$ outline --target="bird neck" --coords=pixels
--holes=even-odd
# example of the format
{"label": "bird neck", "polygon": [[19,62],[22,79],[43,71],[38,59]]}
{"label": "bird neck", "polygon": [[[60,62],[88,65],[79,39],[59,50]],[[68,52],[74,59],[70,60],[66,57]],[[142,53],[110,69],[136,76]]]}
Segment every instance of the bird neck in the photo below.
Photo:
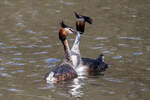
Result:
{"label": "bird neck", "polygon": [[70,62],[72,65],[73,63],[72,62],[72,58],[71,57],[69,45],[67,40],[65,40],[62,42],[64,46],[65,56],[64,54],[65,58],[65,61]]}
{"label": "bird neck", "polygon": [[77,21],[76,23],[76,27],[77,31],[84,32],[85,26],[85,21]]}
{"label": "bird neck", "polygon": [[81,36],[79,32],[78,31],[75,39],[75,41],[72,48],[71,47],[71,51],[73,51],[79,54],[80,54],[79,46],[80,42],[80,38]]}

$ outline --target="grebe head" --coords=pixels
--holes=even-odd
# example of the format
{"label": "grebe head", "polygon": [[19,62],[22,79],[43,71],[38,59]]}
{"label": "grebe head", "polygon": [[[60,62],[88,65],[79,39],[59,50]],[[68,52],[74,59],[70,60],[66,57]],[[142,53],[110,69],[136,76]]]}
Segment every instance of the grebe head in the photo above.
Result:
{"label": "grebe head", "polygon": [[104,54],[101,53],[98,58],[99,61],[104,62]]}
{"label": "grebe head", "polygon": [[104,63],[104,55],[102,54],[100,54],[97,60],[99,61],[100,65],[99,70],[103,71],[102,72],[106,70],[109,66],[105,61]]}
{"label": "grebe head", "polygon": [[63,21],[59,24],[61,25],[61,29],[59,31],[59,39],[62,41],[64,41],[66,38],[68,34],[73,34],[78,32],[71,27],[66,25],[65,25]]}
{"label": "grebe head", "polygon": [[78,31],[82,32],[80,33],[83,34],[85,26],[85,22],[90,23],[88,24],[92,24],[92,19],[90,17],[86,16],[79,15],[78,13],[74,12],[75,15],[77,19],[76,24],[77,31]]}

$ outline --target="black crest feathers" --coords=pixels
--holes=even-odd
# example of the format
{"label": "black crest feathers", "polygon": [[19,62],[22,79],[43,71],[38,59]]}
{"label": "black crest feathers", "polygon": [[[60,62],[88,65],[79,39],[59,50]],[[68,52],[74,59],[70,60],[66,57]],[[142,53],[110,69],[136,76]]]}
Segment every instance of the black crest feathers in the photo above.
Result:
{"label": "black crest feathers", "polygon": [[74,11],[74,13],[77,19],[78,17],[78,19],[82,18],[87,22],[90,24],[92,24],[92,19],[90,17],[86,16],[79,15],[78,13]]}
{"label": "black crest feathers", "polygon": [[92,19],[90,17],[84,16],[83,16],[86,22],[89,22],[87,23],[92,24]]}
{"label": "black crest feathers", "polygon": [[65,25],[63,21],[60,23],[60,24],[62,28],[65,28],[69,26]]}

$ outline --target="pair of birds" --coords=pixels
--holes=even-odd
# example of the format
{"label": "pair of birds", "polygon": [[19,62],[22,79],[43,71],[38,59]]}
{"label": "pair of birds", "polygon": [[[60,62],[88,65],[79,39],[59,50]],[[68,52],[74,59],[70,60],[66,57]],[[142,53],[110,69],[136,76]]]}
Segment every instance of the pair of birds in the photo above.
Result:
{"label": "pair of birds", "polygon": [[[64,50],[65,54],[63,62],[56,68],[51,70],[46,74],[44,79],[49,82],[51,82],[55,83],[61,81],[75,78],[79,75],[85,75],[94,74],[105,71],[108,67],[108,64],[104,62],[104,55],[102,54],[99,55],[98,58],[94,59],[88,58],[83,58],[81,57],[79,47],[81,35],[83,35],[85,27],[85,23],[88,22],[86,23],[92,24],[92,19],[90,17],[79,15],[78,13],[74,12],[77,19],[76,22],[76,30],[75,30],[69,26],[65,25],[63,21],[59,24],[61,24],[61,29],[59,31],[59,38],[62,43],[64,47]],[[70,51],[69,45],[67,39],[67,35],[71,33],[76,35],[75,41]]]}

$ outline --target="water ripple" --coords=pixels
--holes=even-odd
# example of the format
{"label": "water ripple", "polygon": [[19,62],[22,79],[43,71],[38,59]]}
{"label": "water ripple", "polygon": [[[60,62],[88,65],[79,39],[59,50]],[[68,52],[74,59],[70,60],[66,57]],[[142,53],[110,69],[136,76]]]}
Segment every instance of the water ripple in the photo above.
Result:
{"label": "water ripple", "polygon": [[4,65],[8,64],[9,66],[9,64],[12,65],[16,65],[20,66],[25,64],[23,63],[19,63],[10,61],[6,63],[1,64]]}
{"label": "water ripple", "polygon": [[60,13],[62,11],[60,10],[56,10],[56,13]]}
{"label": "water ripple", "polygon": [[12,60],[22,60],[22,58],[12,58]]}
{"label": "water ripple", "polygon": [[130,15],[127,15],[132,18],[136,18],[138,16],[134,14]]}
{"label": "water ripple", "polygon": [[123,80],[112,78],[103,78],[106,80],[111,82],[122,83],[125,81]]}
{"label": "water ripple", "polygon": [[119,55],[114,57],[112,58],[114,59],[121,59],[123,57]]}
{"label": "water ripple", "polygon": [[149,90],[148,88],[142,88],[141,91],[146,92],[150,91]]}
{"label": "water ripple", "polygon": [[49,65],[48,68],[55,67],[57,65],[55,64],[51,65]]}
{"label": "water ripple", "polygon": [[62,60],[54,58],[50,58],[43,61],[46,63],[53,63],[60,62]]}
{"label": "water ripple", "polygon": [[6,69],[2,67],[1,68],[0,66],[0,71],[2,71]]}
{"label": "water ripple", "polygon": [[150,71],[150,68],[145,69],[149,71]]}
{"label": "water ripple", "polygon": [[144,40],[139,37],[120,37],[120,39],[125,39],[138,40]]}
{"label": "water ripple", "polygon": [[0,76],[5,77],[12,77],[7,73],[0,73]]}
{"label": "water ripple", "polygon": [[134,55],[143,55],[145,53],[141,52],[135,52]]}
{"label": "water ripple", "polygon": [[18,52],[13,55],[22,55],[22,53]]}
{"label": "water ripple", "polygon": [[0,2],[2,4],[10,6],[14,6],[15,5],[11,3],[6,0],[2,1],[4,2]]}
{"label": "water ripple", "polygon": [[24,70],[20,70],[22,69],[16,71],[10,72],[13,74],[20,73],[24,72]]}
{"label": "water ripple", "polygon": [[25,31],[31,34],[35,34],[37,33],[32,30],[27,30]]}
{"label": "water ripple", "polygon": [[4,95],[0,93],[0,96],[2,96]]}
{"label": "water ripple", "polygon": [[15,46],[8,46],[4,47],[0,47],[0,48],[5,49],[18,48]]}
{"label": "water ripple", "polygon": [[34,73],[26,76],[29,77],[35,77],[40,75],[38,73]]}
{"label": "water ripple", "polygon": [[89,48],[94,50],[104,48],[102,47],[89,47]]}
{"label": "water ripple", "polygon": [[75,3],[68,1],[60,0],[60,2],[66,5],[74,5]]}
{"label": "water ripple", "polygon": [[44,54],[48,54],[48,52],[46,51],[42,51],[44,52],[39,52],[31,53],[35,55]]}
{"label": "water ripple", "polygon": [[37,45],[33,44],[32,45],[24,46],[21,47],[25,48],[34,48],[39,46]]}
{"label": "water ripple", "polygon": [[109,38],[106,37],[97,37],[96,40],[105,40]]}
{"label": "water ripple", "polygon": [[57,92],[56,94],[61,96],[65,96],[68,97],[68,94],[61,92]]}
{"label": "water ripple", "polygon": [[111,52],[108,50],[105,50],[102,52],[106,54],[109,53]]}
{"label": "water ripple", "polygon": [[104,46],[104,44],[96,44],[96,46]]}
{"label": "water ripple", "polygon": [[4,43],[0,42],[0,46],[2,45],[6,45]]}
{"label": "water ripple", "polygon": [[43,45],[45,46],[41,46],[41,48],[50,48],[52,46],[50,45]]}
{"label": "water ripple", "polygon": [[25,26],[24,23],[22,23],[20,22],[16,24],[16,26],[23,27]]}
{"label": "water ripple", "polygon": [[35,63],[38,62],[34,60],[30,60],[29,63]]}
{"label": "water ripple", "polygon": [[128,44],[120,44],[122,43],[118,44],[119,46],[124,47],[128,47]]}
{"label": "water ripple", "polygon": [[12,38],[9,40],[18,41],[16,40],[21,40],[21,38]]}
{"label": "water ripple", "polygon": [[9,91],[14,92],[23,92],[25,90],[20,90],[15,88],[6,89]]}

